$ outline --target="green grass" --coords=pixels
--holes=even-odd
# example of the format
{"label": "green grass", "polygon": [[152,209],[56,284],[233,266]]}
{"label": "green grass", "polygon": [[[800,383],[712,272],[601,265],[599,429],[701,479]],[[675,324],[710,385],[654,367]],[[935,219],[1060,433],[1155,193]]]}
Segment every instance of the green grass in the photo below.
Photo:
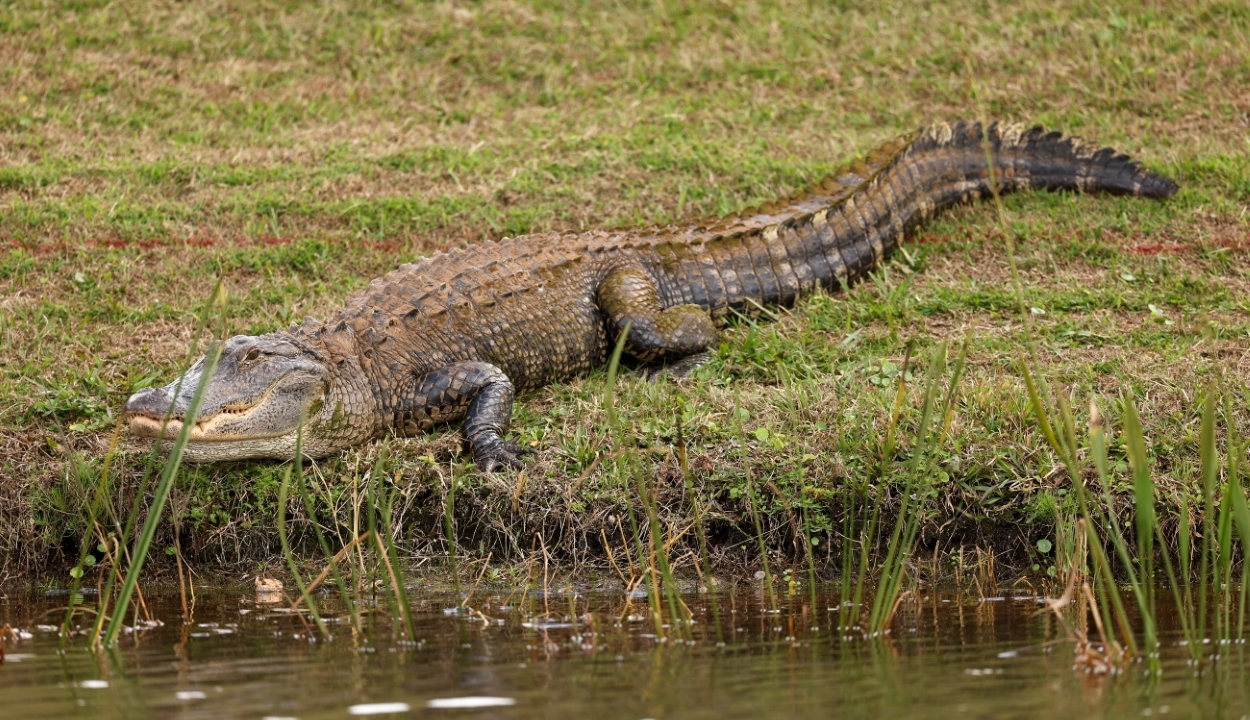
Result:
{"label": "green grass", "polygon": [[[1049,124],[1127,150],[1184,187],[1170,203],[1063,194],[1004,197],[1003,217],[990,205],[956,209],[925,228],[918,244],[849,294],[809,298],[774,321],[741,319],[729,329],[715,359],[690,382],[650,384],[626,371],[615,386],[617,431],[605,433],[604,373],[520,397],[512,434],[538,451],[525,476],[457,474],[454,511],[460,559],[517,560],[532,552],[535,532],[569,566],[604,565],[600,532],[633,506],[644,529],[654,521],[672,537],[697,513],[707,524],[676,541],[673,572],[694,572],[680,557],[702,536],[717,567],[760,567],[760,540],[777,563],[806,563],[805,536],[822,537],[812,561],[836,567],[845,494],[881,492],[888,513],[908,483],[923,483],[919,555],[983,546],[1021,573],[1051,565],[1035,548],[1072,504],[1063,464],[1037,429],[1016,360],[1028,341],[1036,344],[1035,372],[1076,398],[1133,396],[1162,504],[1203,507],[1198,395],[1213,375],[1222,375],[1239,432],[1245,434],[1250,176],[1250,15],[1239,2],[1202,2],[1159,10],[1132,3],[1028,3],[655,3],[315,4],[78,3],[57,9],[25,2],[0,6],[0,574],[56,572],[77,561],[88,505],[120,406],[133,390],[169,381],[195,337],[196,313],[219,276],[228,295],[224,334],[264,332],[329,312],[370,279],[422,253],[502,235],[670,222],[724,213],[792,192],[882,140],[930,121],[980,115]],[[261,462],[184,468],[178,477],[184,555],[203,565],[277,566],[275,523],[285,467]],[[442,481],[462,458],[455,428],[387,444],[401,556],[447,555]],[[945,434],[919,480],[909,471],[922,396],[913,382],[899,419],[897,446],[882,457],[902,358],[968,339],[967,364]],[[350,540],[350,494],[380,453],[377,443],[308,468],[307,479],[326,533]],[[128,507],[141,483],[144,448],[125,444],[112,469],[116,507]],[[1112,496],[1127,509],[1133,484],[1126,448],[1108,447]],[[1009,280],[1007,238],[1012,239],[1031,325],[1022,323]],[[634,478],[608,459],[636,447],[635,472],[653,481],[643,508]],[[310,539],[300,498],[290,500],[292,538]],[[678,415],[688,468],[676,461]],[[1121,410],[1110,400],[1101,407],[1115,425]],[[173,545],[170,526],[155,541]]]}

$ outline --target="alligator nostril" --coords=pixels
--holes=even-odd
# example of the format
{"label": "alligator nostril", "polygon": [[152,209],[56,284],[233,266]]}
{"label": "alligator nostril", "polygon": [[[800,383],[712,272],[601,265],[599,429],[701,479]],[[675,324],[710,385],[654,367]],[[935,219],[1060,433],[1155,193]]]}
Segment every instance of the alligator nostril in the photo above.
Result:
{"label": "alligator nostril", "polygon": [[126,413],[162,416],[168,412],[172,403],[171,399],[161,388],[148,388],[135,393],[128,399],[124,407]]}

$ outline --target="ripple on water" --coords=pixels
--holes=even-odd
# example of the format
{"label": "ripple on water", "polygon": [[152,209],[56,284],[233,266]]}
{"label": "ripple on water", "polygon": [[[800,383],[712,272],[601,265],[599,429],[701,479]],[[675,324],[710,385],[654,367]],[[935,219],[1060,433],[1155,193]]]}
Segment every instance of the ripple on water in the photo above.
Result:
{"label": "ripple on water", "polygon": [[427,707],[437,709],[464,709],[494,707],[511,706],[516,704],[516,699],[505,697],[479,696],[467,696],[463,697],[430,699],[427,703]]}
{"label": "ripple on water", "polygon": [[355,716],[362,716],[403,713],[411,711],[410,705],[403,702],[387,702],[385,703],[370,703],[353,705],[348,708],[348,714]]}
{"label": "ripple on water", "polygon": [[[1209,642],[1203,656],[1217,654],[1196,678],[1175,633],[1164,637],[1164,675],[1147,683],[1131,672],[1109,682],[1074,673],[1072,646],[1061,639],[1051,616],[1036,614],[1037,597],[935,595],[901,605],[894,633],[867,641],[862,628],[838,629],[840,599],[833,595],[779,597],[779,613],[757,589],[730,589],[716,596],[683,595],[696,623],[653,623],[647,605],[615,593],[515,597],[478,591],[471,613],[444,611],[457,602],[445,595],[411,596],[414,636],[406,640],[382,605],[371,608],[359,633],[339,622],[331,640],[322,639],[308,616],[260,609],[240,614],[240,596],[200,594],[192,624],[181,623],[179,599],[147,591],[148,610],[166,623],[143,626],[110,654],[92,653],[78,634],[63,651],[59,634],[31,624],[65,599],[38,599],[0,605],[0,623],[39,631],[5,646],[8,661],[0,666],[0,718],[113,720],[131,716],[195,718],[228,717],[315,720],[353,716],[485,717],[491,713],[521,720],[550,717],[744,719],[835,716],[857,718],[995,717],[1134,718],[1149,714],[1237,719],[1250,714],[1250,654],[1244,644]],[[317,600],[323,617],[347,617],[332,595]],[[310,633],[318,642],[295,639]]]}

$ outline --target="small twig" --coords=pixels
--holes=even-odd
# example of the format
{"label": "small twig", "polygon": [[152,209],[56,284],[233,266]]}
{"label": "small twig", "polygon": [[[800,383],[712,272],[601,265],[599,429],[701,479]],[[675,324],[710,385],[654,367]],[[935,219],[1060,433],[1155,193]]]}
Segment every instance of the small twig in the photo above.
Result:
{"label": "small twig", "polygon": [[1113,648],[1113,644],[1117,646],[1114,649],[1118,651],[1118,643],[1109,642],[1103,623],[1096,599],[1088,583],[1082,583],[1081,588],[1083,594],[1090,605],[1090,611],[1092,615],[1101,640],[1109,655]]}
{"label": "small twig", "polygon": [[550,614],[549,601],[549,554],[545,542],[544,534],[540,532],[538,538],[543,554],[543,566],[544,570],[543,579],[543,589],[544,609],[545,613]]}
{"label": "small twig", "polygon": [[[307,587],[306,593],[310,594],[327,578],[332,571],[333,567],[343,560],[346,556],[355,546],[369,538],[372,532],[367,530],[363,535],[359,535],[345,546],[337,553],[333,556],[330,562],[312,582]],[[303,603],[305,595],[302,595],[291,605],[290,610],[294,611]]]}
{"label": "small twig", "polygon": [[[483,567],[474,584],[462,602],[460,607],[468,607],[469,602],[474,594],[483,577],[489,566],[489,562],[493,554],[489,552],[487,557],[483,563]],[[481,615],[480,611],[478,614]]]}
{"label": "small twig", "polygon": [[516,488],[511,497],[511,501],[513,513],[519,513],[519,503],[521,494],[527,482],[527,474],[524,470],[519,473],[518,483]]}
{"label": "small twig", "polygon": [[673,545],[694,527],[697,521],[692,521],[690,524],[672,536],[669,540],[664,543],[664,550],[667,552],[671,550]]}
{"label": "small twig", "polygon": [[894,602],[881,627],[886,630],[890,625],[899,607],[904,599],[914,594],[909,590],[908,590],[902,592],[896,597]]}
{"label": "small twig", "polygon": [[639,574],[636,572],[632,558],[632,555],[629,550],[629,544],[628,537],[626,536],[619,514],[617,520],[618,529],[622,539],[625,552],[630,571],[631,578],[638,577]]}
{"label": "small twig", "polygon": [[698,573],[700,578],[702,579],[702,571],[697,567],[699,566],[697,553],[693,550],[691,550],[670,563],[670,572],[676,571],[685,561],[690,560]]}
{"label": "small twig", "polygon": [[[85,612],[94,615],[99,615],[99,612],[91,608],[80,606],[64,606],[49,609],[37,617],[42,618],[52,614],[68,611],[72,607],[74,608],[75,613],[80,612]],[[105,617],[106,621],[112,618],[106,615]]]}
{"label": "small twig", "polygon": [[610,563],[621,579],[624,586],[628,588],[632,581],[627,579],[614,559],[614,553],[610,547],[604,530],[600,528],[602,540],[603,540],[605,552],[608,558]]}
{"label": "small twig", "polygon": [[405,590],[400,584],[389,557],[389,550],[379,533],[371,533],[375,542],[378,546],[379,553],[387,570],[402,618],[407,635],[406,639],[411,641],[411,623],[406,611],[404,602],[401,595]]}

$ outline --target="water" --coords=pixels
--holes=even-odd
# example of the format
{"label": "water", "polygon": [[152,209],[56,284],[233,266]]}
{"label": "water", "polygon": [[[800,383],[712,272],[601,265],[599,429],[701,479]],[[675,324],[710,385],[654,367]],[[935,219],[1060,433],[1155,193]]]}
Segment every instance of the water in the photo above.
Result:
{"label": "water", "polygon": [[79,636],[63,650],[54,626],[63,615],[65,596],[10,596],[0,601],[0,620],[31,635],[3,643],[7,659],[0,667],[0,718],[347,718],[357,716],[451,718],[787,718],[791,717],[904,718],[1172,717],[1243,718],[1250,716],[1250,662],[1245,643],[1212,644],[1203,650],[1210,659],[1195,669],[1174,634],[1164,640],[1162,676],[1151,680],[1138,665],[1117,677],[1095,677],[1074,670],[1071,643],[1042,644],[1062,637],[1035,597],[977,598],[954,594],[926,596],[903,607],[890,637],[873,641],[835,629],[837,597],[782,597],[779,612],[768,612],[756,589],[717,594],[715,606],[705,594],[684,596],[696,621],[687,636],[661,640],[647,618],[646,599],[628,601],[618,593],[477,593],[471,602],[480,615],[458,612],[453,595],[412,596],[417,644],[401,642],[383,608],[367,618],[360,636],[344,621],[331,622],[332,641],[313,641],[301,617],[258,602],[251,593],[222,590],[200,594],[190,623],[182,623],[177,595],[148,594],[148,608],[162,624],[128,636],[114,653],[92,653]]}

